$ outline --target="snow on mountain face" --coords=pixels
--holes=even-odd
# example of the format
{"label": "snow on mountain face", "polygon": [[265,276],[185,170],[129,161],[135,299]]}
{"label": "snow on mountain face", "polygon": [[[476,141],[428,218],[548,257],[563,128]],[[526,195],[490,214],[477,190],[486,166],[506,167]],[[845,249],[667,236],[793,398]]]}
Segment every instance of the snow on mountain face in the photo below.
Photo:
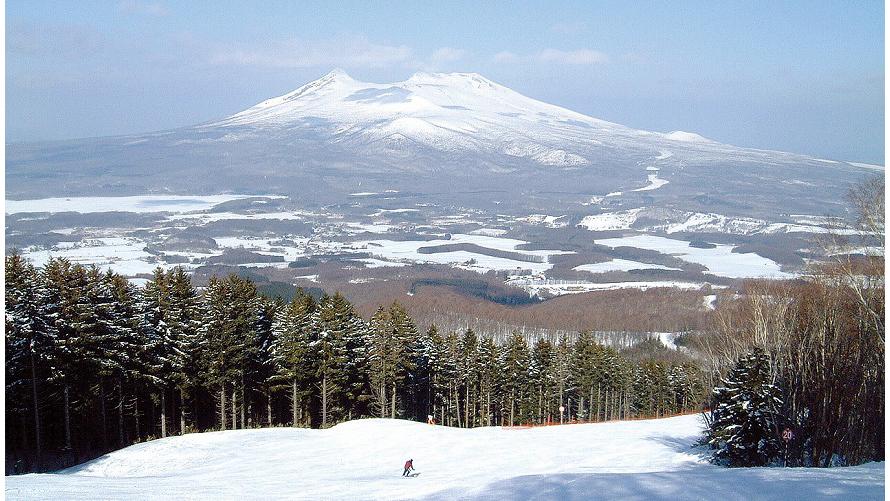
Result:
{"label": "snow on mountain face", "polygon": [[260,128],[283,128],[321,119],[331,124],[335,135],[342,139],[357,137],[366,142],[386,142],[398,147],[402,141],[422,144],[440,151],[481,150],[534,160],[542,165],[575,166],[587,164],[589,159],[563,147],[592,130],[610,134],[632,134],[634,130],[531,99],[474,73],[417,73],[405,81],[388,84],[358,82],[340,70],[336,70],[285,95],[264,101],[255,106],[207,126],[214,127],[246,126]]}
{"label": "snow on mountain face", "polygon": [[[873,168],[842,162],[832,163],[797,154],[742,148],[712,141],[690,132],[659,133],[633,129],[532,99],[474,73],[418,73],[404,81],[392,83],[361,83],[338,69],[287,94],[267,100],[221,120],[157,133],[61,142],[8,145],[6,169],[7,195],[17,199],[96,193],[97,186],[122,194],[173,193],[186,195],[228,192],[279,193],[333,202],[351,193],[397,189],[405,193],[437,193],[450,202],[456,193],[485,193],[491,190],[527,194],[561,193],[545,211],[565,211],[565,204],[601,205],[597,212],[616,208],[669,207],[689,212],[716,213],[777,221],[786,213],[842,213],[850,185],[874,174]],[[490,195],[479,195],[479,203],[490,203]]]}
{"label": "snow on mountain face", "polygon": [[327,123],[336,141],[375,143],[401,150],[416,143],[442,152],[473,151],[497,154],[530,160],[540,165],[570,167],[591,164],[592,148],[642,149],[644,154],[661,161],[673,155],[666,147],[723,146],[694,133],[679,131],[663,134],[637,130],[591,117],[527,97],[474,73],[417,73],[405,81],[386,84],[359,82],[340,70],[334,71],[287,94],[264,101],[248,109],[206,126],[223,128],[242,127],[265,129],[283,129],[306,124]]}
{"label": "snow on mountain face", "polygon": [[[417,73],[405,81],[392,83],[372,83],[357,81],[341,70],[334,71],[285,95],[264,101],[248,109],[202,127],[224,129],[241,128],[267,130],[300,128],[308,125],[322,128],[336,143],[370,145],[405,152],[415,146],[423,146],[439,152],[483,153],[528,160],[538,165],[575,168],[621,157],[638,162],[648,160],[674,163],[740,161],[768,164],[785,163],[812,163],[813,159],[787,153],[745,149],[718,143],[693,132],[677,131],[662,133],[639,130],[591,117],[527,97],[475,73]],[[673,158],[676,152],[684,152],[680,158]]]}
{"label": "snow on mountain face", "polygon": [[685,142],[712,142],[712,141],[698,134],[689,132],[681,131],[674,131],[663,135],[668,139]]}

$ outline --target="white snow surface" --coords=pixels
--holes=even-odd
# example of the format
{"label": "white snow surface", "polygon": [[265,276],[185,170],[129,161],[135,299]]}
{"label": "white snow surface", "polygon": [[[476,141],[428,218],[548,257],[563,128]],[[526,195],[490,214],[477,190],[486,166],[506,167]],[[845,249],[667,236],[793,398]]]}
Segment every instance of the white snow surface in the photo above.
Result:
{"label": "white snow surface", "polygon": [[[557,250],[519,250],[515,247],[528,242],[522,240],[475,234],[452,234],[449,239],[392,241],[384,239],[355,242],[355,247],[385,261],[400,262],[445,264],[481,273],[493,270],[530,270],[536,273],[542,273],[553,266],[549,261],[549,256],[557,254],[565,254],[570,252]],[[535,261],[523,261],[502,257],[497,257],[463,250],[431,253],[420,253],[421,248],[464,243],[475,245],[489,249],[512,252],[528,256]]]}
{"label": "white snow surface", "polygon": [[608,231],[625,229],[629,229],[636,221],[639,214],[645,208],[638,208],[624,211],[585,216],[578,225],[592,231]]}
{"label": "white snow surface", "polygon": [[658,338],[662,345],[671,350],[676,351],[679,349],[675,342],[676,338],[681,334],[679,333],[665,332],[659,332],[655,334],[657,334]]}
{"label": "white snow surface", "polygon": [[680,269],[656,264],[652,264],[616,258],[608,261],[597,263],[580,265],[573,268],[574,270],[591,272],[592,273],[603,273],[611,271],[625,271],[649,269],[680,271]]}
{"label": "white snow surface", "polygon": [[[650,155],[653,162],[661,162],[664,167],[681,165],[683,158],[695,158],[697,162],[728,157],[783,162],[798,160],[813,164],[815,160],[785,153],[740,148],[713,141],[693,132],[677,131],[666,133],[643,131],[592,117],[530,98],[475,73],[417,73],[403,81],[387,83],[362,82],[337,69],[284,95],[272,98],[218,121],[201,125],[195,128],[224,132],[214,140],[226,142],[261,135],[270,130],[302,129],[323,135],[336,143],[372,146],[376,152],[405,152],[417,146],[448,154],[471,152],[475,154],[503,155],[525,159],[543,166],[569,170],[590,166],[597,148],[606,146],[624,151]],[[356,191],[352,196],[374,196],[378,192]],[[493,172],[507,172],[510,167],[491,167]],[[622,192],[616,191],[608,196],[617,196]]]}
{"label": "white snow surface", "polygon": [[686,142],[712,142],[711,140],[704,137],[698,134],[690,132],[682,131],[674,131],[669,133],[664,134],[664,137],[675,141]]}
{"label": "white snow surface", "polygon": [[[220,203],[249,197],[252,195],[224,194],[220,195],[179,196],[175,195],[150,195],[111,197],[86,197],[52,198],[25,200],[6,200],[5,213],[10,214],[29,212],[46,212],[50,213],[65,212],[93,213],[114,211],[143,213],[166,212],[181,213],[191,211],[208,209]],[[268,197],[281,198],[273,195],[262,195]]]}
{"label": "white snow surface", "polygon": [[666,254],[673,255],[683,260],[704,265],[712,275],[733,278],[770,278],[779,279],[792,278],[796,275],[782,272],[778,263],[753,253],[733,253],[733,245],[718,244],[715,248],[707,249],[691,247],[689,242],[651,235],[634,235],[636,236],[596,240],[595,243],[615,248],[624,246],[657,251]]}
{"label": "white snow surface", "polygon": [[519,221],[534,225],[541,225],[552,228],[563,228],[569,224],[565,221],[560,220],[566,218],[566,215],[556,216],[541,214],[532,214],[524,217],[517,218],[517,221]]}
{"label": "white snow surface", "polygon": [[[609,231],[631,229],[654,231],[662,231],[669,234],[681,232],[722,233],[744,235],[763,234],[796,233],[855,235],[861,232],[830,219],[820,219],[816,216],[801,216],[794,219],[805,222],[789,223],[785,222],[773,223],[764,220],[744,217],[731,217],[719,214],[679,211],[666,212],[653,207],[641,207],[586,216],[577,225],[593,231]],[[646,191],[663,186],[668,181],[655,177],[649,174],[650,184],[634,191]],[[641,219],[664,219],[665,223],[642,225],[637,222]]]}
{"label": "white snow surface", "polygon": [[658,177],[657,173],[654,174],[648,174],[647,177],[648,183],[646,186],[632,190],[630,190],[634,192],[649,191],[657,189],[669,183],[669,181]]}
{"label": "white snow surface", "polygon": [[705,309],[712,310],[716,309],[717,295],[712,294],[704,296],[703,301],[703,305]]}
{"label": "white snow surface", "polygon": [[[417,73],[405,81],[389,83],[376,83],[357,81],[341,70],[334,71],[287,94],[267,100],[217,122],[206,124],[208,128],[283,128],[304,125],[324,127],[332,133],[335,141],[357,141],[402,151],[407,144],[419,144],[444,152],[473,151],[521,157],[546,166],[577,168],[591,163],[584,155],[589,145],[616,142],[622,144],[639,144],[643,134],[648,148],[656,159],[664,160],[672,153],[667,148],[681,142],[721,146],[695,134],[678,132],[666,134],[645,132],[591,117],[527,97],[475,73]],[[352,196],[370,196],[376,193],[360,192]]]}
{"label": "white snow surface", "polygon": [[[276,428],[191,434],[137,444],[73,468],[55,473],[6,477],[5,499],[99,499],[122,500],[159,499],[335,499],[432,499],[542,499],[546,500],[603,499],[716,499],[729,500],[808,499],[882,499],[885,467],[881,462],[846,468],[723,468],[707,463],[704,450],[693,446],[704,428],[700,415],[690,415],[663,419],[511,429],[502,427],[458,429],[398,420],[370,419],[348,422],[326,430]],[[401,478],[402,464],[411,457],[419,477]]]}
{"label": "white snow surface", "polygon": [[44,267],[52,257],[63,257],[76,264],[81,264],[85,266],[94,265],[102,269],[110,269],[117,273],[127,276],[131,276],[139,274],[151,274],[156,267],[163,263],[158,262],[154,256],[144,251],[145,244],[138,239],[127,237],[106,237],[85,240],[79,243],[67,242],[60,243],[55,249],[31,250],[26,249],[23,253],[35,267]]}
{"label": "white snow surface", "polygon": [[880,171],[884,171],[885,167],[882,165],[871,164],[858,162],[846,162],[849,164],[858,167],[874,170]]}

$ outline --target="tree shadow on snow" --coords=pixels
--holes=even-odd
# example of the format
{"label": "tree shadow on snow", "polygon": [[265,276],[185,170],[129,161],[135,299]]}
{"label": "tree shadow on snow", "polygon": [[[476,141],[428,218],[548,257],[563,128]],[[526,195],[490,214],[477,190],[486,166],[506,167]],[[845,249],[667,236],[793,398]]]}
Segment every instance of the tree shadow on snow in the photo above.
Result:
{"label": "tree shadow on snow", "polygon": [[848,500],[865,499],[884,499],[884,475],[883,462],[858,467],[826,469],[804,468],[746,468],[732,469],[706,465],[678,471],[645,473],[584,473],[522,476],[493,482],[480,488],[469,490],[456,488],[437,493],[427,498],[434,500],[450,500],[454,499],[569,500],[614,499],[643,500],[663,499],[678,500],[692,499],[699,500],[720,499],[724,501],[737,500],[838,499]]}

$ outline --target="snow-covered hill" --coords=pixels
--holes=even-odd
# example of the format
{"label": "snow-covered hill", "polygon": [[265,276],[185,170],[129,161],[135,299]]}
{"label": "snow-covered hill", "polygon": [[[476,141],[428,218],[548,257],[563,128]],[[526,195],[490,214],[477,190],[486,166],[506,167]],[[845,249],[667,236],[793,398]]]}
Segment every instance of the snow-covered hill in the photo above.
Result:
{"label": "snow-covered hill", "polygon": [[[880,499],[883,495],[884,463],[833,469],[724,469],[708,464],[694,444],[702,429],[699,415],[664,419],[523,429],[488,428],[456,429],[402,421],[371,419],[345,423],[328,430],[288,429],[239,430],[172,437],[132,446],[60,473],[6,477],[6,499],[470,499],[823,499]],[[412,457],[419,477],[401,478],[403,462]]]}

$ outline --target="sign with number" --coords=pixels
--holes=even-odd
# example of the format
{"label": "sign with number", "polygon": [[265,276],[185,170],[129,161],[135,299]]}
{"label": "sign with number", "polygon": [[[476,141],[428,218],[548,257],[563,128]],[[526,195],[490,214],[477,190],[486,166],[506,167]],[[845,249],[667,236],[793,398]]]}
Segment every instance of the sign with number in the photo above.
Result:
{"label": "sign with number", "polygon": [[787,428],[783,431],[782,436],[783,440],[787,443],[791,441],[794,437],[794,435],[791,429]]}

